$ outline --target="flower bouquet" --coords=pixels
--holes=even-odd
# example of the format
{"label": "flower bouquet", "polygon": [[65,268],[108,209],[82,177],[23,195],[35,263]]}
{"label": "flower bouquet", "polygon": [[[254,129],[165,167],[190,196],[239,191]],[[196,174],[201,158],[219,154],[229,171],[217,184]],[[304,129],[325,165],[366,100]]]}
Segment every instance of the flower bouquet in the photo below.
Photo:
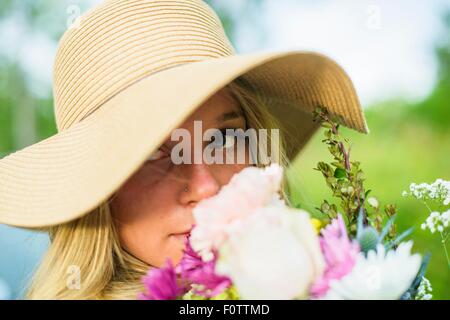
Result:
{"label": "flower bouquet", "polygon": [[340,299],[429,299],[431,288],[424,275],[428,258],[412,252],[412,241],[403,241],[411,233],[411,229],[397,236],[394,221],[396,210],[394,205],[387,205],[381,210],[377,198],[368,197],[370,190],[365,192],[363,184],[364,178],[358,162],[351,162],[349,158],[350,148],[346,148],[347,141],[340,136],[336,122],[322,107],[315,110],[315,116],[327,130],[324,141],[335,158],[333,163],[319,162],[316,170],[321,171],[336,198],[340,199],[341,210],[326,200],[317,209],[321,215],[322,219],[312,218],[311,214],[300,208],[292,208],[279,193],[284,170],[275,163],[265,168],[249,167],[234,175],[228,184],[222,187],[218,194],[202,201],[195,207],[193,212],[196,223],[187,241],[183,259],[175,266],[169,259],[163,267],[150,270],[143,280],[146,289],[138,298],[147,300],[172,299]]}

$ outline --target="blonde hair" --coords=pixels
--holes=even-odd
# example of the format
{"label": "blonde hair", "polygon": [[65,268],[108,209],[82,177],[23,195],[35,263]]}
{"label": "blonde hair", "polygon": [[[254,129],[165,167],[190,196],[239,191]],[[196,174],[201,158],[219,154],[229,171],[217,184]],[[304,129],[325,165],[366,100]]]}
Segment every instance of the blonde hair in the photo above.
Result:
{"label": "blonde hair", "polygon": [[[289,160],[286,154],[284,142],[287,134],[277,119],[269,111],[269,107],[265,101],[263,94],[253,87],[251,83],[241,76],[236,79],[226,87],[232,95],[238,102],[244,113],[248,128],[261,129],[266,129],[270,130],[275,129],[279,130],[279,141],[272,141],[272,135],[268,134],[268,145],[276,144],[279,152],[270,155],[270,159],[284,168],[287,168],[289,164]],[[284,175],[281,188],[281,195],[285,201],[289,204],[289,186],[286,175]],[[265,166],[268,160],[266,155],[259,152],[257,154],[257,166],[261,167]]]}
{"label": "blonde hair", "polygon": [[[50,246],[32,279],[25,298],[30,299],[136,299],[138,293],[144,290],[141,280],[151,266],[141,261],[125,251],[120,244],[118,233],[110,209],[109,199],[91,212],[73,221],[52,227],[46,230],[50,238]],[[247,121],[247,127],[257,129],[281,129],[277,121],[269,112],[266,106],[244,78],[240,77],[229,83],[226,87],[242,108]],[[280,143],[279,152],[275,161],[286,168],[288,161],[283,150],[283,136],[281,131],[280,137],[282,141],[268,143]],[[283,178],[282,196],[289,205],[287,180]],[[79,271],[80,286],[71,287],[69,282],[72,276],[76,276]]]}

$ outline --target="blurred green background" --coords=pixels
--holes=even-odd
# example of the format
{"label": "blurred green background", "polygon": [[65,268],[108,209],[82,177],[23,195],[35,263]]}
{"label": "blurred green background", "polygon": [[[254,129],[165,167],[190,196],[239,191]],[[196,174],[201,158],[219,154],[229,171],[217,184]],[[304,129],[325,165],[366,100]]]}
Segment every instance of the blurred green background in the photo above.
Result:
{"label": "blurred green background", "polygon": [[[433,35],[429,41],[415,42],[414,35],[412,41],[416,46],[407,43],[406,33],[417,32],[417,40],[426,31],[427,20],[416,20],[409,2],[400,1],[405,7],[393,7],[386,1],[315,1],[313,5],[307,1],[277,0],[209,0],[209,4],[217,11],[231,40],[239,52],[270,49],[317,49],[329,54],[344,66],[361,92],[370,134],[366,136],[345,128],[341,131],[354,143],[351,159],[360,161],[367,178],[366,187],[383,203],[397,203],[399,212],[399,229],[404,230],[412,226],[416,228],[412,236],[417,252],[431,252],[432,256],[427,275],[434,288],[434,298],[450,299],[450,275],[439,238],[421,230],[420,225],[428,215],[426,208],[419,202],[401,197],[401,192],[408,189],[410,182],[434,182],[437,177],[450,181],[450,5],[444,1],[426,2],[439,12],[431,17],[436,24],[429,33]],[[95,0],[63,1],[1,0],[0,5],[0,35],[3,40],[0,49],[0,158],[8,154],[56,133],[52,102],[51,82],[52,62],[58,40],[67,27],[68,19],[102,1]],[[44,235],[0,225],[0,297],[20,298],[20,291],[48,243]],[[294,189],[293,200],[312,212],[329,194],[321,174],[313,169],[318,161],[328,161],[330,157],[325,146],[321,144],[322,134],[318,133],[309,143],[295,162],[290,174]],[[422,50],[428,53],[429,60],[422,61],[420,66],[430,80],[426,88],[419,82],[406,83],[407,90],[389,90],[398,81],[411,77],[408,70],[414,71],[414,62],[407,65],[409,54],[396,54],[396,47],[390,45],[404,41],[407,50]],[[303,30],[288,25],[288,21],[307,24]],[[356,21],[363,21],[360,27],[350,26],[350,16],[355,16]],[[392,65],[375,65],[381,60],[380,51]],[[351,42],[340,46],[341,50],[332,51],[339,46],[332,39]],[[325,28],[315,30],[308,25],[317,22]],[[419,17],[426,12],[417,6],[414,12]],[[394,29],[395,19],[407,29]],[[279,20],[288,12],[292,15],[285,21]],[[366,34],[370,34],[374,41],[368,43]],[[405,66],[399,71],[394,68],[396,64]],[[423,28],[415,23],[419,21],[423,21]],[[366,58],[358,63],[356,57]],[[328,47],[320,47],[330,42]]]}
{"label": "blurred green background", "polygon": [[[410,237],[414,240],[416,250],[422,253],[431,252],[431,258],[426,277],[431,281],[433,288],[433,299],[450,299],[450,272],[439,235],[421,230],[420,226],[429,215],[428,209],[417,200],[400,196],[403,190],[409,191],[409,186],[411,182],[420,183],[425,182],[430,184],[438,178],[450,181],[450,11],[442,14],[446,27],[446,36],[434,49],[439,71],[436,82],[430,93],[423,99],[414,103],[409,102],[399,97],[380,102],[366,107],[365,112],[370,132],[367,136],[345,128],[340,131],[353,143],[350,159],[361,161],[363,170],[366,175],[366,190],[372,189],[371,195],[380,200],[380,204],[397,204],[398,212],[397,220],[399,233],[413,226],[415,230]],[[290,173],[293,189],[293,202],[299,204],[310,212],[318,212],[313,208],[320,205],[322,199],[330,199],[331,195],[320,172],[313,170],[319,160],[331,162],[332,158],[322,141],[323,130],[312,139],[312,140],[297,159]],[[438,206],[431,205],[432,210],[439,210]]]}

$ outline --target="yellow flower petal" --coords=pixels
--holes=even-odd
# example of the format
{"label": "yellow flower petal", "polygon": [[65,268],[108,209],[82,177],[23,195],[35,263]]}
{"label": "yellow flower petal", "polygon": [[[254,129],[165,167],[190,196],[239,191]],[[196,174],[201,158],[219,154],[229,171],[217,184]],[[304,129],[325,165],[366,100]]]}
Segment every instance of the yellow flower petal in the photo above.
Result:
{"label": "yellow flower petal", "polygon": [[323,226],[323,224],[321,220],[315,218],[311,218],[311,221],[315,229],[317,234],[319,234],[321,229]]}

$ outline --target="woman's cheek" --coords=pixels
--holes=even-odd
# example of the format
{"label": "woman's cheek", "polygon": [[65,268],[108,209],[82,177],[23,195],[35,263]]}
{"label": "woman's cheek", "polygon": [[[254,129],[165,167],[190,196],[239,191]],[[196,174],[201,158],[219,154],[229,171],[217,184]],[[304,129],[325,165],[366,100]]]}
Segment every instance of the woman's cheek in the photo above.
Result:
{"label": "woman's cheek", "polygon": [[148,216],[139,220],[135,220],[133,223],[120,225],[118,229],[120,243],[124,249],[137,258],[153,266],[158,266],[170,253],[172,246],[165,231],[165,221],[155,216]]}
{"label": "woman's cheek", "polygon": [[171,253],[173,246],[167,237],[171,228],[171,215],[166,213],[174,211],[172,195],[174,189],[173,185],[169,183],[153,184],[147,182],[145,178],[146,174],[141,174],[134,177],[133,181],[127,184],[121,191],[113,201],[114,208],[112,212],[115,219],[121,244],[129,253],[142,260],[152,265],[158,264],[164,257]]}
{"label": "woman's cheek", "polygon": [[249,166],[249,164],[217,164],[214,169],[215,173],[215,175],[218,179],[220,182],[221,186],[228,184],[231,179],[233,175],[239,172],[245,168]]}

